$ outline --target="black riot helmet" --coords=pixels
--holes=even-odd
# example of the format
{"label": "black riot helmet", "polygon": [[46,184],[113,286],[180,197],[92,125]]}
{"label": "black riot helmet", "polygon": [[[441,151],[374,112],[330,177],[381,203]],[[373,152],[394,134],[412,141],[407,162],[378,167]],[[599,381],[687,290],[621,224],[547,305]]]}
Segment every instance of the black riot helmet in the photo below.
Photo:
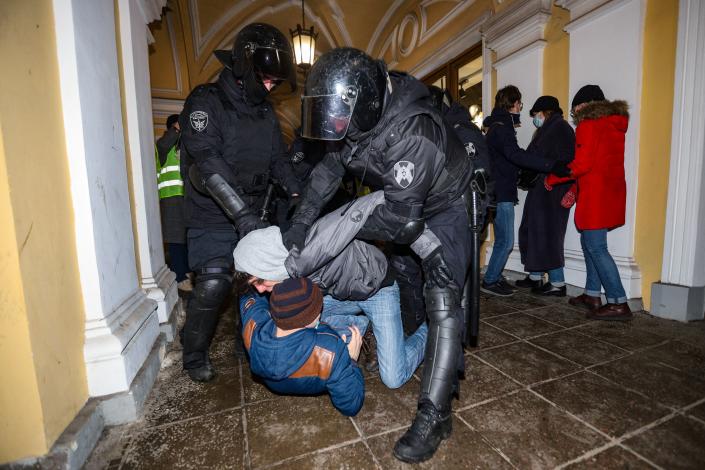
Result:
{"label": "black riot helmet", "polygon": [[236,36],[232,51],[216,50],[215,55],[226,67],[231,70],[236,79],[240,80],[246,89],[248,99],[255,103],[262,102],[269,93],[263,85],[263,80],[268,79],[272,80],[276,83],[286,82],[291,86],[292,92],[296,87],[296,75],[291,45],[285,35],[275,27],[265,23],[253,23],[244,27]]}
{"label": "black riot helmet", "polygon": [[352,48],[337,48],[328,52],[318,59],[311,69],[306,81],[305,92],[302,98],[302,134],[305,138],[325,140],[341,140],[348,132],[349,127],[357,132],[364,132],[370,130],[379,122],[382,112],[388,81],[387,69],[384,63],[373,59],[362,51]]}
{"label": "black riot helmet", "polygon": [[448,90],[444,90],[434,85],[427,85],[430,95],[429,101],[431,105],[441,113],[441,115],[445,115],[448,111],[452,102],[452,98]]}

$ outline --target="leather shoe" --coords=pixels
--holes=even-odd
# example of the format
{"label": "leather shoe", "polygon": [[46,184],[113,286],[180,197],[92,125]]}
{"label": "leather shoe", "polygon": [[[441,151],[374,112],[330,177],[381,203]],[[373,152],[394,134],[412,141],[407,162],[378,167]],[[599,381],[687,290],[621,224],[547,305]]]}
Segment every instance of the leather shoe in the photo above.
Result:
{"label": "leather shoe", "polygon": [[609,303],[596,310],[589,312],[586,316],[587,318],[595,320],[616,321],[627,321],[632,319],[633,315],[627,303],[615,304]]}
{"label": "leather shoe", "polygon": [[586,294],[582,294],[576,297],[571,297],[568,302],[569,304],[573,306],[586,308],[591,311],[596,310],[601,307],[601,297],[590,296]]}
{"label": "leather shoe", "polygon": [[542,283],[542,280],[534,280],[530,278],[531,277],[527,275],[525,278],[517,280],[515,283],[516,287],[523,288],[537,288],[541,287]]}
{"label": "leather shoe", "polygon": [[409,463],[418,463],[430,459],[434,454],[442,441],[450,436],[452,429],[452,416],[450,410],[444,413],[439,412],[431,403],[423,402],[420,405],[412,425],[396,443],[393,452],[394,456],[401,461]]}

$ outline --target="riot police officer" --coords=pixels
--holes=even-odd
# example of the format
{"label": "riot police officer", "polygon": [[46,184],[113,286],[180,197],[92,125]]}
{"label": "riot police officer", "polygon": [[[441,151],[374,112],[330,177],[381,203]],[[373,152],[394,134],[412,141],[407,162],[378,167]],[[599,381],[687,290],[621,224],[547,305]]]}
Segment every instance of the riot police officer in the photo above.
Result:
{"label": "riot police officer", "polygon": [[291,197],[299,194],[298,184],[293,175],[285,172],[286,147],[283,142],[278,121],[267,97],[271,90],[282,83],[295,87],[295,72],[290,43],[279,30],[267,24],[255,23],[246,26],[237,34],[232,51],[216,51],[216,56],[225,66],[216,83],[200,85],[193,90],[187,99],[181,116],[182,174],[192,176],[185,179],[185,209],[190,267],[196,275],[194,291],[186,313],[186,321],[182,332],[183,350],[183,365],[192,380],[207,382],[216,376],[209,359],[208,352],[218,321],[218,311],[229,292],[232,280],[233,250],[239,238],[254,229],[266,226],[256,214],[262,206],[270,175],[282,183]]}
{"label": "riot police officer", "polygon": [[480,251],[481,241],[480,237],[486,226],[487,218],[487,211],[493,195],[493,184],[490,177],[489,148],[481,131],[471,120],[470,113],[466,107],[457,102],[453,101],[448,90],[444,90],[432,84],[429,88],[431,104],[440,111],[444,119],[453,129],[465,148],[467,155],[473,162],[473,173],[469,190],[464,196],[469,218],[469,227],[471,235],[471,268],[465,283],[463,299],[465,313],[466,335],[466,345],[477,346],[479,325],[480,291]]}
{"label": "riot police officer", "polygon": [[388,72],[383,62],[374,60],[361,51],[350,48],[339,48],[324,54],[310,70],[302,103],[302,135],[307,138],[335,141],[326,156],[314,169],[284,240],[288,247],[302,244],[308,229],[332,195],[347,170],[371,188],[385,190],[385,203],[377,207],[358,234],[358,238],[388,241],[411,246],[418,256],[425,280],[426,311],[430,322],[418,411],[411,427],[396,443],[394,453],[398,459],[409,462],[418,462],[431,458],[442,440],[451,433],[451,400],[456,384],[457,363],[462,357],[461,335],[463,319],[460,290],[467,270],[469,253],[467,215],[462,196],[469,184],[471,164],[461,143],[436,110],[429,105],[427,87],[406,73]]}

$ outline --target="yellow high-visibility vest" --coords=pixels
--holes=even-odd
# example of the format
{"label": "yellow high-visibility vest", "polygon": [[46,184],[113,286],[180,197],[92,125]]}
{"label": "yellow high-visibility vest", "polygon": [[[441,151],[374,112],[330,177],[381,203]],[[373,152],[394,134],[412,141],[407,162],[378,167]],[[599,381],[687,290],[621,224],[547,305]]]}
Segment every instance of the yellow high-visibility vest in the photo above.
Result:
{"label": "yellow high-visibility vest", "polygon": [[180,152],[176,144],[169,150],[164,166],[161,165],[158,153],[155,145],[155,150],[158,190],[159,198],[162,199],[175,196],[184,196],[184,185],[180,170]]}

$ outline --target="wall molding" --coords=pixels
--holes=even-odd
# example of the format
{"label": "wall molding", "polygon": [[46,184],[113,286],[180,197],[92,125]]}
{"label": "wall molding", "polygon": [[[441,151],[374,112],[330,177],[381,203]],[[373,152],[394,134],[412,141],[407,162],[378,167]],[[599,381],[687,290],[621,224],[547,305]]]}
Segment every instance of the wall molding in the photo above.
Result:
{"label": "wall molding", "polygon": [[555,5],[568,10],[571,12],[571,19],[573,20],[580,17],[589,12],[601,6],[611,0],[557,0]]}
{"label": "wall molding", "polygon": [[496,53],[498,61],[523,48],[543,38],[544,27],[551,17],[551,0],[519,0],[506,10],[489,18],[483,28],[483,34],[488,48]]}
{"label": "wall molding", "polygon": [[[482,41],[481,28],[482,24],[491,16],[489,11],[483,14],[460,34],[444,43],[438,47],[438,52],[429,56],[414,67],[409,73],[419,78],[422,78],[457,57],[475,44]],[[483,54],[483,65],[485,58]]]}

